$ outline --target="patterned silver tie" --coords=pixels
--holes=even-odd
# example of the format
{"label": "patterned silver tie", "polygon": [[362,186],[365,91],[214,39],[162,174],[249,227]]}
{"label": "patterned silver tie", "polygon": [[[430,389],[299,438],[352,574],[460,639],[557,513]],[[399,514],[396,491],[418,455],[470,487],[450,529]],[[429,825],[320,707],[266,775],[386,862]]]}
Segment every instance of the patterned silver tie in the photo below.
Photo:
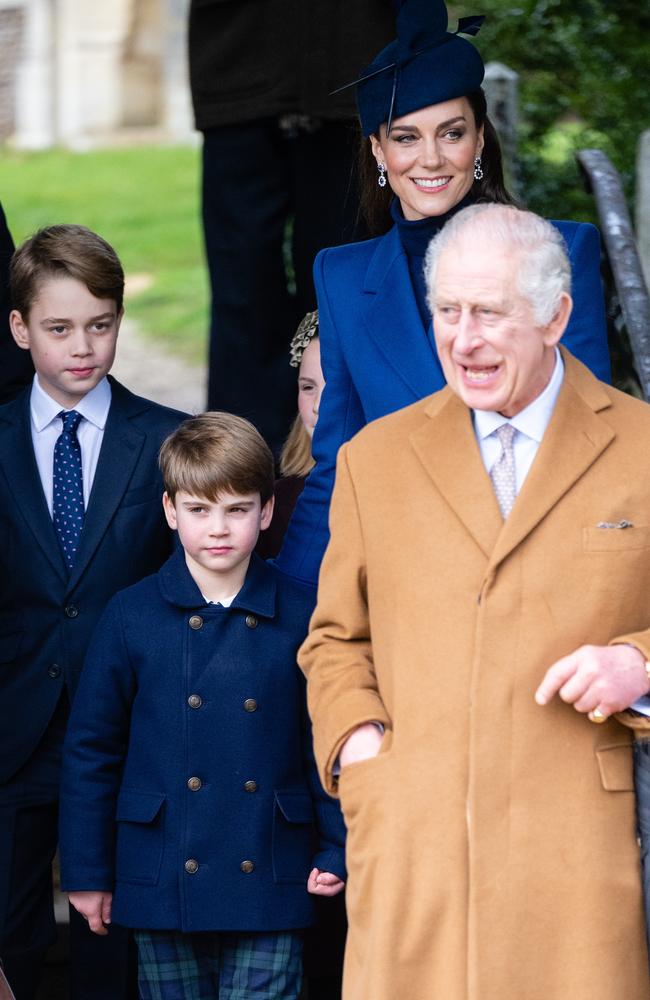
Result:
{"label": "patterned silver tie", "polygon": [[513,441],[517,430],[511,425],[506,423],[497,429],[496,433],[502,448],[501,454],[492,467],[489,474],[503,518],[507,518],[514,504],[516,497],[516,479]]}

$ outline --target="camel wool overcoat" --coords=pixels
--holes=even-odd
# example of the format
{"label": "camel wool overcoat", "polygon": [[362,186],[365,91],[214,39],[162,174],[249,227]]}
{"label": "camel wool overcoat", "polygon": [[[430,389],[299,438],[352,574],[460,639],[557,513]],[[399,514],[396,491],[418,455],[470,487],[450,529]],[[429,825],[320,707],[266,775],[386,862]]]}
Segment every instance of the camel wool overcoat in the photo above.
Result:
{"label": "camel wool overcoat", "polygon": [[[581,645],[631,641],[650,659],[650,407],[599,382],[565,351],[565,377],[551,421],[510,517],[503,523],[474,435],[470,412],[449,388],[367,427],[340,451],[331,517],[332,538],[321,570],[318,605],[300,659],[307,677],[317,756],[327,790],[339,795],[348,828],[348,905],[350,926],[344,981],[344,1000],[650,1000],[648,957],[645,943],[629,731],[613,719],[597,726],[557,697],[546,708],[536,705],[534,693],[549,666]],[[345,737],[357,726],[374,719],[387,730],[379,756],[344,767],[338,781],[332,772]]]}

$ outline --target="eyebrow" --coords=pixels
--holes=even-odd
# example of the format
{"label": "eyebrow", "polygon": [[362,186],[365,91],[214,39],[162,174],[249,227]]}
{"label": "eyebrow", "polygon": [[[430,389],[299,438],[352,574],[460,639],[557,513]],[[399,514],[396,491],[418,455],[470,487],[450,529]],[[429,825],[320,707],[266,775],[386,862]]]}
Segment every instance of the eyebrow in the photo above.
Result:
{"label": "eyebrow", "polygon": [[[45,317],[42,321],[42,323],[66,323],[71,322],[70,317]],[[91,317],[87,322],[96,322],[97,320],[114,318],[116,314],[111,311]]]}
{"label": "eyebrow", "polygon": [[[466,118],[463,114],[447,120],[440,123],[436,126],[436,130],[443,129],[460,122],[466,122]],[[409,131],[407,132],[419,131],[418,126],[406,124],[404,125],[393,124],[391,128],[391,133],[394,131]]]}

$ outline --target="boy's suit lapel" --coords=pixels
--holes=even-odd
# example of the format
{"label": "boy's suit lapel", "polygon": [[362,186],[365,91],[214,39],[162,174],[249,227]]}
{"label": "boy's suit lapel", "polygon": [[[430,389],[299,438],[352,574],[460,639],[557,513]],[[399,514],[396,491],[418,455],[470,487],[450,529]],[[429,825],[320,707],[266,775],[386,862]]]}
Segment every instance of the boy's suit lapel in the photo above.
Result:
{"label": "boy's suit lapel", "polygon": [[11,463],[5,462],[5,476],[18,508],[24,513],[27,525],[34,535],[40,549],[44,552],[58,576],[65,582],[68,574],[44,494],[34,452],[31,433],[30,396],[32,387],[28,387],[14,402],[6,407],[4,414],[4,422],[0,421],[0,433],[4,438],[5,444],[0,450],[1,454],[16,457]]}
{"label": "boy's suit lapel", "polygon": [[366,324],[370,336],[383,355],[407,385],[415,401],[434,392],[446,383],[436,354],[424,329],[414,294],[406,257],[396,226],[379,241],[367,270],[363,291],[367,300]]}
{"label": "boy's suit lapel", "polygon": [[70,575],[69,588],[74,587],[86,568],[116,512],[126,490],[147,436],[133,424],[132,419],[142,409],[143,401],[134,396],[111,378],[112,399],[82,532],[77,557]]}

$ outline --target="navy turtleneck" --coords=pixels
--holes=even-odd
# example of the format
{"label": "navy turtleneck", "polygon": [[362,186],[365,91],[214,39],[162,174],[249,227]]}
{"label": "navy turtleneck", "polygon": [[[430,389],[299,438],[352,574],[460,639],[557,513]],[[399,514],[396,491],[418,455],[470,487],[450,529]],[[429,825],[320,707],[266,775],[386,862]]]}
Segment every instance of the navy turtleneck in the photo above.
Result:
{"label": "navy turtleneck", "polygon": [[427,331],[432,318],[426,300],[426,285],[424,273],[424,259],[428,245],[451,217],[464,208],[474,203],[474,199],[469,192],[461,201],[444,214],[413,221],[405,219],[398,199],[394,198],[391,204],[391,216],[397,227],[401,242],[406,254],[412,283],[416,300],[424,327]]}

